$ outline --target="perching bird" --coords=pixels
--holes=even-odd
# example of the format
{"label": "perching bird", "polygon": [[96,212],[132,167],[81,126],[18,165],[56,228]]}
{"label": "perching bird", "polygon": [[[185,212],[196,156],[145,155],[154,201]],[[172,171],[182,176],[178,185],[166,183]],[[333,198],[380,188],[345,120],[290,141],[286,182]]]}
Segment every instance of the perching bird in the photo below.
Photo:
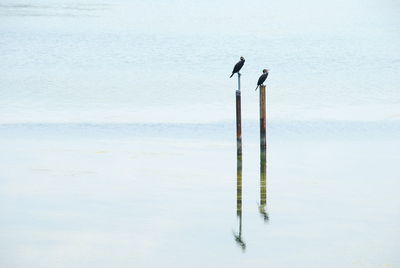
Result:
{"label": "perching bird", "polygon": [[267,79],[269,70],[267,69],[263,69],[263,73],[259,78],[257,84],[257,86],[255,90],[257,90],[258,87],[263,84],[266,79]]}
{"label": "perching bird", "polygon": [[239,72],[243,66],[245,61],[244,57],[240,57],[240,61],[236,63],[236,64],[233,69],[232,73],[230,77],[231,78],[234,74]]}

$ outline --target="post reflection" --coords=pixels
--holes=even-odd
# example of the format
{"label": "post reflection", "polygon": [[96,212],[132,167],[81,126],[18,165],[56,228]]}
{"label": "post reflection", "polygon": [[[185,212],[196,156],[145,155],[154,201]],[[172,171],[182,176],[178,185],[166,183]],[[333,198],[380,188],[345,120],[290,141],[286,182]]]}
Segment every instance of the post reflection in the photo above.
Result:
{"label": "post reflection", "polygon": [[238,233],[233,233],[236,243],[239,245],[244,252],[246,248],[246,245],[242,238],[242,160],[241,151],[240,153],[238,149],[237,154],[237,192],[236,197],[237,195],[236,206],[236,213],[239,220],[239,229]]}
{"label": "post reflection", "polygon": [[265,222],[268,222],[269,218],[267,211],[267,200],[266,175],[266,169],[267,165],[266,158],[266,150],[264,146],[261,146],[260,155],[260,196],[259,211]]}

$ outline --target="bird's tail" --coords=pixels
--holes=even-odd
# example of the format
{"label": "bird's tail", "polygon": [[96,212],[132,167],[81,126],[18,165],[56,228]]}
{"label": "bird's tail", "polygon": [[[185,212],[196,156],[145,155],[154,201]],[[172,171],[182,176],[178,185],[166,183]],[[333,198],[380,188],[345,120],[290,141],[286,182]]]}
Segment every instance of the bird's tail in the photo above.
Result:
{"label": "bird's tail", "polygon": [[258,89],[259,85],[257,85],[257,88],[256,86],[255,91]]}
{"label": "bird's tail", "polygon": [[233,72],[230,77],[231,78],[234,74]]}

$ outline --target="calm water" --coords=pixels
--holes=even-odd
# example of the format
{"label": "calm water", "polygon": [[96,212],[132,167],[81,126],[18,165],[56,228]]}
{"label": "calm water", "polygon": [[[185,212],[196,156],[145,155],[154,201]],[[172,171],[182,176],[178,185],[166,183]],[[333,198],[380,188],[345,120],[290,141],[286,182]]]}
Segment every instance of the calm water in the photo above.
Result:
{"label": "calm water", "polygon": [[[0,267],[308,267],[400,267],[400,205],[399,190],[400,82],[400,4],[396,1],[271,1],[135,1],[72,1],[60,0],[20,1],[2,0],[0,4],[0,197]],[[237,216],[237,166],[234,121],[234,94],[236,79],[228,79],[233,66],[241,55],[247,59],[242,71],[243,143],[241,218]],[[265,66],[271,70],[267,83],[268,155],[265,192],[260,171],[258,136],[258,93],[253,92],[259,75]],[[266,192],[267,222],[259,210]]]}
{"label": "calm water", "polygon": [[154,1],[150,4],[142,1],[45,1],[14,1],[2,0],[0,7],[0,123],[31,122],[176,122],[190,122],[231,121],[234,108],[232,104],[237,81],[228,78],[234,64],[242,54],[247,60],[242,72],[244,118],[257,119],[257,96],[254,92],[255,85],[263,67],[271,68],[271,74],[268,82],[269,116],[270,120],[390,120],[399,118],[400,50],[400,20],[398,15],[400,7],[397,1],[341,1],[325,2],[309,0],[298,3],[294,1],[203,1],[199,3],[191,1]]}
{"label": "calm water", "polygon": [[[263,203],[257,138],[245,137],[243,145],[242,180],[241,200],[237,200],[237,165],[233,129],[225,129],[214,125],[188,126],[151,126],[121,125],[35,125],[1,126],[0,131],[1,161],[0,211],[3,219],[0,224],[0,267],[247,267],[397,267],[400,263],[398,252],[400,237],[400,202],[398,191],[400,185],[398,169],[400,144],[397,137],[384,135],[366,135],[363,127],[333,127],[339,132],[331,136],[329,131],[311,138],[295,129],[284,132],[274,125],[270,127],[266,181],[266,211],[270,220],[266,221],[258,206]],[[309,124],[307,133],[325,128]],[[241,219],[237,217],[238,201],[242,202]],[[396,129],[385,129],[400,134],[399,125]]]}

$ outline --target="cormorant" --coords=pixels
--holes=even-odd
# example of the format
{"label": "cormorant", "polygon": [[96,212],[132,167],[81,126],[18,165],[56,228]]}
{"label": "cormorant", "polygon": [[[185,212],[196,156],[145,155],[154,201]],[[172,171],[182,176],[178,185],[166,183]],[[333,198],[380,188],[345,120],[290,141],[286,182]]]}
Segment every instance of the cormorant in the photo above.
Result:
{"label": "cormorant", "polygon": [[230,77],[231,78],[234,74],[239,72],[243,66],[245,61],[244,57],[242,57],[244,56],[240,57],[240,61],[236,63],[236,64],[233,69],[232,73]]}
{"label": "cormorant", "polygon": [[263,69],[263,73],[259,78],[257,84],[257,86],[255,90],[257,90],[258,87],[263,84],[266,79],[267,79],[269,70],[267,69]]}

